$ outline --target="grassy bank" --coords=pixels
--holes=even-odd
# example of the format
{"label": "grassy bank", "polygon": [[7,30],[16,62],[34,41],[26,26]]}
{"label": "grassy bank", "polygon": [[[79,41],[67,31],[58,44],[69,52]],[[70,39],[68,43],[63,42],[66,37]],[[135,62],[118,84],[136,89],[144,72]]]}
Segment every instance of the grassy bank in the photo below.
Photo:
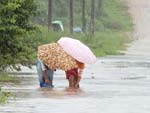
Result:
{"label": "grassy bank", "polygon": [[15,83],[19,83],[19,81],[15,76],[11,76],[7,74],[3,73],[0,73],[0,82],[8,82]]}
{"label": "grassy bank", "polygon": [[8,99],[11,94],[9,93],[11,92],[2,92],[0,89],[0,105],[1,105],[7,102]]}
{"label": "grassy bank", "polygon": [[82,34],[75,33],[72,35],[71,35],[68,33],[58,33],[51,31],[47,32],[49,31],[47,29],[42,27],[41,29],[41,33],[39,32],[34,35],[34,38],[35,36],[37,40],[35,41],[39,42],[38,45],[43,44],[54,42],[56,42],[61,37],[71,37],[79,40],[85,44],[92,49],[92,50],[95,54],[97,56],[114,55],[122,54],[119,52],[126,49],[125,44],[129,42],[129,38],[125,33],[121,32],[107,30],[107,31],[100,32],[96,32],[94,35],[94,36],[90,34],[86,34],[80,33]]}

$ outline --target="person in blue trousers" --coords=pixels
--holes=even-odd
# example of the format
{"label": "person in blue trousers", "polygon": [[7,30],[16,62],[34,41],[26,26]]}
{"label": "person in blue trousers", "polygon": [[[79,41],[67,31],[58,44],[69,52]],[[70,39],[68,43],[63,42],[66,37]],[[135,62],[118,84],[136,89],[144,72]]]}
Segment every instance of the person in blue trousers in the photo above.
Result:
{"label": "person in blue trousers", "polygon": [[39,80],[40,87],[48,87],[53,88],[54,87],[53,84],[53,78],[54,70],[48,69],[48,68],[45,64],[44,65],[40,59],[37,59],[36,64],[37,72]]}

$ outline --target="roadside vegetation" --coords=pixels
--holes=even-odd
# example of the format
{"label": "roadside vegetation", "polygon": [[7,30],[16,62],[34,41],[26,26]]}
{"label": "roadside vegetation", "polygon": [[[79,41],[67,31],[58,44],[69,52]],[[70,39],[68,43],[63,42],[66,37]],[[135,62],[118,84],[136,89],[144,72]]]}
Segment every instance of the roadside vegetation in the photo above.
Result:
{"label": "roadside vegetation", "polygon": [[5,104],[8,100],[8,99],[11,94],[10,92],[5,92],[1,91],[1,88],[0,91],[0,105],[1,105]]}
{"label": "roadside vegetation", "polygon": [[[60,33],[52,31],[48,31],[45,27],[40,27],[40,31],[34,34],[32,34],[34,38],[35,36],[38,43],[36,43],[34,47],[35,47],[36,50],[36,44],[40,45],[43,44],[54,42],[55,42],[61,37],[70,37],[78,39],[89,47],[90,47],[97,57],[109,55],[116,55],[121,54],[120,51],[126,49],[125,43],[128,43],[130,41],[129,38],[126,33],[115,31],[111,31],[109,30],[101,32],[96,32],[94,35],[94,37],[92,34],[88,34],[80,33],[82,34],[76,33],[72,34],[72,35],[68,33]],[[36,52],[35,53],[32,57],[35,58],[36,56]]]}
{"label": "roadside vegetation", "polygon": [[[20,83],[20,80],[14,76],[13,75],[9,75],[5,73],[0,73],[0,84],[8,83],[12,83],[15,84]],[[0,87],[0,105],[5,104],[8,100],[9,96],[12,96],[10,92],[2,91],[1,86]]]}
{"label": "roadside vegetation", "polygon": [[13,83],[15,84],[19,83],[19,79],[14,75],[9,75],[6,73],[0,73],[0,82],[4,82]]}
{"label": "roadside vegetation", "polygon": [[[59,18],[64,24],[65,31],[63,32],[56,32],[48,30],[46,25],[41,25],[39,24],[38,30],[38,31],[28,36],[35,40],[32,42],[36,42],[35,46],[33,47],[37,47],[38,45],[48,43],[55,42],[61,37],[70,37],[78,39],[90,47],[97,57],[99,57],[107,55],[114,55],[123,54],[119,51],[122,51],[126,49],[126,48],[125,44],[129,42],[130,40],[128,33],[132,31],[132,22],[130,17],[127,11],[129,9],[128,8],[125,3],[122,2],[118,0],[102,0],[102,3],[100,9],[97,8],[96,12],[95,27],[95,32],[93,36],[89,31],[88,25],[90,24],[89,17],[90,19],[89,11],[90,7],[88,3],[87,4],[87,9],[88,7],[87,14],[87,31],[84,33],[76,33],[70,34],[68,31],[68,24],[66,16],[67,16],[66,9],[63,10],[65,16],[61,16],[60,12],[60,9],[54,10],[54,19],[52,20],[56,20]],[[79,7],[79,8],[75,8],[74,16],[75,15],[79,14],[80,16],[79,17],[75,17],[74,20],[75,25],[73,26],[80,26],[80,28],[82,23],[81,20],[81,12],[78,10],[80,9],[78,2],[76,2],[75,7]],[[66,4],[62,1],[61,0],[59,5],[65,5],[61,7],[65,7]],[[44,7],[44,1],[41,1],[37,0],[40,4],[42,2]],[[46,20],[46,18],[44,19],[43,17],[44,11],[42,11],[42,16],[43,20]],[[36,51],[34,57],[36,56]],[[39,20],[39,23],[42,21]]]}

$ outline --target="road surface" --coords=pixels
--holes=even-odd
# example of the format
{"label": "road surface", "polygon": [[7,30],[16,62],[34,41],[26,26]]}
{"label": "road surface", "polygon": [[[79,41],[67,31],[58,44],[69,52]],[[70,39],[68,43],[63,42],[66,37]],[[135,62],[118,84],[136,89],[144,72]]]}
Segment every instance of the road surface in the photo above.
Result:
{"label": "road surface", "polygon": [[[47,89],[39,89],[35,66],[32,70],[24,68],[24,74],[18,75],[22,81],[20,85],[5,84],[1,84],[3,90],[12,92],[15,98],[10,98],[9,103],[2,106],[0,106],[0,113],[149,113],[150,109],[150,51],[149,53],[150,47],[150,21],[150,0],[128,0],[129,7],[129,11],[132,15],[135,25],[133,35],[136,40],[133,42],[124,56],[112,56],[101,58],[99,58],[95,64],[91,66],[87,66],[84,73],[83,78],[81,82],[81,88],[72,92],[65,89],[68,84],[66,79],[65,81],[65,76],[64,72],[60,71],[56,71],[54,81],[55,86],[53,90]],[[30,72],[30,75],[25,73]]]}

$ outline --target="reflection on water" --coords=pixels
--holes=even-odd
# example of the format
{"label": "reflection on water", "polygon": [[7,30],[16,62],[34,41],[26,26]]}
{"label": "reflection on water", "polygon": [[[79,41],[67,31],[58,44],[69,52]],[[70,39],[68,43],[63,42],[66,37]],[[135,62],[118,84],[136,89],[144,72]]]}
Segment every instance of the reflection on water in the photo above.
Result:
{"label": "reflection on water", "polygon": [[10,98],[9,103],[0,107],[0,113],[101,113],[99,112],[106,113],[148,113],[150,110],[149,103],[150,105],[150,81],[149,77],[150,73],[150,60],[140,61],[142,60],[130,60],[128,57],[127,59],[123,58],[104,58],[99,60],[95,65],[86,67],[83,77],[83,79],[80,84],[81,88],[79,89],[71,89],[67,88],[68,83],[63,72],[56,72],[54,82],[55,87],[53,89],[47,88],[39,88],[38,83],[37,75],[33,74],[25,76],[26,75],[16,75],[21,78],[21,84],[0,84],[0,85],[4,91],[9,91],[13,94],[15,98]]}

